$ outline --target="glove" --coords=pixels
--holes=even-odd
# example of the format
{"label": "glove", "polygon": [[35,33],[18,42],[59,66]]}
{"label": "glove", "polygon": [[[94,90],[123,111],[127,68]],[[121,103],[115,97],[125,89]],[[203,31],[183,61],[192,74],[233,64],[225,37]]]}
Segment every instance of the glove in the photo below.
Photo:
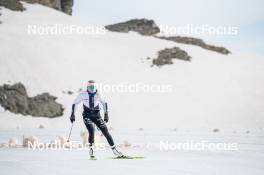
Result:
{"label": "glove", "polygon": [[75,116],[73,112],[70,117],[70,119],[71,123],[75,122]]}
{"label": "glove", "polygon": [[107,111],[104,115],[104,120],[106,123],[110,120],[109,119]]}

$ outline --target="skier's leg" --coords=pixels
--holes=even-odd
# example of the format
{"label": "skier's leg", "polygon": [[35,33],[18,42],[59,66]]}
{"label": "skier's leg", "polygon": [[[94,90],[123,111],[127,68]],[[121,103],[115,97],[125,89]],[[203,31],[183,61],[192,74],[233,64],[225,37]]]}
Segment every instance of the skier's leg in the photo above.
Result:
{"label": "skier's leg", "polygon": [[100,115],[97,116],[93,118],[91,118],[92,120],[95,124],[101,131],[106,138],[110,146],[113,147],[115,145],[112,137],[110,134],[106,125],[102,118],[101,119]]}
{"label": "skier's leg", "polygon": [[89,134],[88,139],[90,150],[89,149],[89,154],[91,158],[95,158],[94,155],[94,127],[92,122],[89,118],[85,117],[83,118],[84,120],[84,122]]}
{"label": "skier's leg", "polygon": [[99,113],[95,118],[91,118],[92,120],[101,131],[106,138],[109,144],[110,145],[113,152],[116,156],[121,157],[124,155],[119,151],[117,149],[115,145],[112,137],[108,130],[108,129],[105,123],[101,117]]}
{"label": "skier's leg", "polygon": [[94,143],[94,127],[92,121],[91,122],[90,118],[86,117],[82,118],[84,119],[84,122],[89,134],[88,139],[89,145],[93,145]]}

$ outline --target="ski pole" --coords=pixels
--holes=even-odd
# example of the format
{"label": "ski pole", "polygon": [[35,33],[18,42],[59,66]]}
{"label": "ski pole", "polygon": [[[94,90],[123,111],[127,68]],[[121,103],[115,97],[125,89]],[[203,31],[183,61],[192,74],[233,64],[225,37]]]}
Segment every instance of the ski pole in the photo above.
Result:
{"label": "ski pole", "polygon": [[72,123],[69,135],[67,141],[68,142],[69,142],[69,138],[70,139],[73,126],[73,123]]}

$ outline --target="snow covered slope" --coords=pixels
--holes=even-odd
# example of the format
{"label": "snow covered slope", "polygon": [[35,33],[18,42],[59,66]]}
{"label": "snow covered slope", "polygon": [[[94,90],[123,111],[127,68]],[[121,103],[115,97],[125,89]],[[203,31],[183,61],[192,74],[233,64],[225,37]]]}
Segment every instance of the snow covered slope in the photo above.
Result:
{"label": "snow covered slope", "polygon": [[[3,8],[0,27],[0,84],[19,82],[24,83],[31,96],[44,92],[49,92],[58,97],[58,101],[63,104],[66,110],[64,116],[56,119],[34,118],[27,116],[16,115],[0,110],[0,127],[36,127],[41,123],[48,127],[64,127],[69,125],[68,117],[70,113],[71,103],[79,88],[85,88],[87,80],[92,79],[104,84],[136,83],[170,85],[173,91],[165,93],[128,93],[108,92],[104,93],[109,102],[110,112],[110,126],[121,128],[214,128],[255,128],[264,127],[264,59],[253,55],[246,54],[230,49],[233,53],[227,56],[202,49],[198,47],[174,43],[150,37],[146,37],[133,33],[126,34],[107,32],[101,35],[28,35],[27,30],[28,25],[51,25],[55,24],[70,25],[81,25],[85,24],[72,17],[43,6],[25,4],[27,9],[24,13],[11,11]],[[165,48],[176,46],[184,49],[192,58],[191,62],[176,60],[174,64],[160,68],[150,67],[151,63],[144,58],[156,56],[157,51]],[[77,123],[83,127],[80,106]],[[73,95],[62,94],[62,91],[75,91]]]}

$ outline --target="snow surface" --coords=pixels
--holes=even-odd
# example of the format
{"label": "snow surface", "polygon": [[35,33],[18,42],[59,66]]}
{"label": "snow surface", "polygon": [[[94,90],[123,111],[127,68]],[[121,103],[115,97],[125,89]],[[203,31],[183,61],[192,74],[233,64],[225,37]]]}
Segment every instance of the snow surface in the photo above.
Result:
{"label": "snow surface", "polygon": [[[227,56],[192,46],[165,41],[132,33],[126,34],[107,32],[102,35],[37,36],[27,34],[27,24],[35,25],[70,24],[81,25],[85,23],[67,15],[43,6],[25,4],[27,10],[23,13],[15,12],[2,8],[1,12],[0,37],[0,84],[20,82],[25,84],[30,97],[43,92],[48,92],[58,97],[58,102],[62,103],[65,109],[65,116],[54,119],[16,115],[0,108],[0,143],[6,143],[9,138],[16,137],[21,141],[23,135],[35,135],[43,141],[48,141],[60,135],[67,136],[70,127],[69,118],[71,104],[79,89],[85,88],[87,80],[93,79],[104,84],[128,83],[161,84],[167,84],[172,86],[172,92],[164,93],[129,93],[103,92],[109,103],[109,108],[110,121],[108,125],[117,130],[111,131],[118,145],[125,141],[150,145],[152,148],[131,148],[121,149],[125,153],[132,155],[146,156],[144,160],[110,160],[106,157],[113,155],[109,150],[96,152],[99,160],[93,162],[88,159],[88,151],[29,151],[23,148],[0,148],[0,174],[85,174],[89,173],[96,174],[198,174],[229,174],[262,175],[264,171],[262,164],[264,157],[263,151],[264,103],[264,59],[253,54],[246,54],[229,48],[233,53]],[[214,142],[236,142],[239,146],[237,151],[222,151],[218,152],[202,151],[161,151],[157,146],[160,141],[183,142],[189,140],[207,140]],[[156,67],[150,67],[151,63],[146,58],[156,56],[157,51],[165,48],[177,46],[187,51],[192,58],[191,62],[175,60],[175,64],[160,68]],[[81,117],[81,107],[79,107],[77,120],[73,130],[73,140],[80,139],[79,132],[85,129]],[[69,90],[74,92],[73,96],[61,92]],[[214,128],[220,129],[220,133],[212,133]],[[43,124],[44,130],[36,129]],[[177,132],[169,131],[173,128],[177,128]],[[137,131],[141,127],[144,131]]]}
{"label": "snow surface", "polygon": [[[263,163],[264,159],[264,152],[263,154],[264,144],[263,133],[256,131],[247,134],[239,130],[237,133],[204,133],[202,132],[192,133],[184,131],[170,131],[162,130],[158,132],[154,130],[146,130],[142,131],[132,130],[115,130],[111,131],[117,144],[119,144],[126,140],[131,143],[136,143],[139,145],[148,145],[148,147],[119,148],[122,152],[129,155],[144,156],[146,159],[130,160],[112,160],[107,158],[113,156],[109,149],[103,151],[101,150],[95,151],[97,159],[95,162],[88,159],[88,151],[82,150],[74,150],[70,151],[66,150],[48,150],[44,151],[36,150],[29,150],[25,148],[0,148],[0,164],[1,174],[19,174],[23,175],[32,174],[40,175],[47,174],[81,174],[113,174],[118,175],[129,174],[149,174],[156,175],[160,174],[173,175],[177,174],[182,175],[213,175],[230,175],[236,174],[247,175],[262,175],[264,171]],[[205,140],[211,143],[233,142],[238,144],[238,150],[234,151],[223,151],[167,150],[161,151],[158,146],[160,141],[181,142],[185,142],[190,140],[197,142]],[[56,138],[57,134],[63,134],[67,130],[25,129],[9,129],[5,131],[5,135],[1,135],[0,142],[4,141],[11,136],[16,136],[21,142],[22,133],[33,134],[37,135],[40,141],[47,141],[51,138]],[[75,127],[72,139],[77,141],[81,140]]]}

